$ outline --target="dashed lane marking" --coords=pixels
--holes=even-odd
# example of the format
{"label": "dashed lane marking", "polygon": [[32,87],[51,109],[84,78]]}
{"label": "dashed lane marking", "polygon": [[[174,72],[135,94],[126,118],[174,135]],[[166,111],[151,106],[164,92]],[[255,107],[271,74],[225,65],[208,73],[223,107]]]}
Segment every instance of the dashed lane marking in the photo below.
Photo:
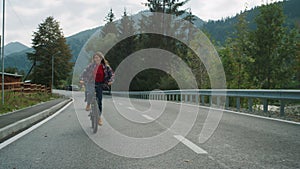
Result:
{"label": "dashed lane marking", "polygon": [[174,137],[185,145],[198,154],[207,154],[207,152],[198,146],[187,139],[180,135],[174,135]]}
{"label": "dashed lane marking", "polygon": [[144,117],[149,120],[153,121],[154,119],[151,117],[147,115],[141,115]]}

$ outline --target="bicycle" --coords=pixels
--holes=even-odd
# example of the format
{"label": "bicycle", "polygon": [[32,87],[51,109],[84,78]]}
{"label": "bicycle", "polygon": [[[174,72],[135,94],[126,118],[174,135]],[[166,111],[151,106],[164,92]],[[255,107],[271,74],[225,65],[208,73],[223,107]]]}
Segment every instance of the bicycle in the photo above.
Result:
{"label": "bicycle", "polygon": [[92,101],[91,103],[90,118],[92,126],[92,129],[93,133],[96,133],[98,129],[99,112],[98,104],[96,95],[93,95]]}

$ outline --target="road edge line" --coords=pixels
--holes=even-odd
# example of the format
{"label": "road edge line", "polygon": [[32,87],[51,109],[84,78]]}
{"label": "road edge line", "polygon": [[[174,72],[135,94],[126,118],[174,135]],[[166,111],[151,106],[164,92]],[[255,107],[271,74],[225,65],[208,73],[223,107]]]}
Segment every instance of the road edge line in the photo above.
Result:
{"label": "road edge line", "polygon": [[[22,137],[34,130],[40,126],[53,118],[59,114],[69,106],[73,103],[73,99],[70,99],[68,100],[55,106],[52,107],[55,107],[59,105],[60,106],[62,105],[60,104],[65,104],[65,105],[53,114],[46,118],[34,125],[27,129],[12,137],[0,143],[0,150]],[[40,118],[41,115],[43,118],[43,115],[50,112],[51,108],[35,115],[19,121],[3,128],[2,128],[0,132],[5,132],[5,130],[11,130],[8,128],[11,128],[17,126],[17,128],[19,128],[18,126],[23,126],[25,122],[26,123],[29,125],[30,125],[33,123],[29,124],[27,123],[29,122],[36,119],[36,118]],[[68,102],[67,104],[64,102]],[[21,130],[20,128],[19,130]],[[12,134],[11,132],[10,134]]]}

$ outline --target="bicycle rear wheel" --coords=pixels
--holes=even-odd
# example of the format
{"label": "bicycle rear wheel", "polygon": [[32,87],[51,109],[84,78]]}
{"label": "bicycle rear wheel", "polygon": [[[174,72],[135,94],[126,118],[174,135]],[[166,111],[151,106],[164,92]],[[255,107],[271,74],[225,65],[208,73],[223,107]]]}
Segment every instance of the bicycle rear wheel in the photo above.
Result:
{"label": "bicycle rear wheel", "polygon": [[99,109],[98,111],[98,105],[95,99],[94,102],[92,105],[92,114],[91,112],[92,116],[92,125],[93,133],[96,133],[98,129],[99,111],[98,113]]}

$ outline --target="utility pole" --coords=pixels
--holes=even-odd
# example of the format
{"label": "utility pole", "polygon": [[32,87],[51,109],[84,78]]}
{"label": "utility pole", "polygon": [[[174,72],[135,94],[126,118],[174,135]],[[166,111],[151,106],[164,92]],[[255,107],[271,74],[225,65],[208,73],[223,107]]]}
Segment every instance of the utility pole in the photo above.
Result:
{"label": "utility pole", "polygon": [[4,29],[5,25],[4,27],[5,23],[5,0],[3,0],[3,13],[2,17],[3,15],[2,24],[2,34],[1,39],[2,37],[1,50],[2,66],[2,86],[1,84],[2,88],[2,105],[4,105]]}
{"label": "utility pole", "polygon": [[51,72],[52,70],[51,81],[51,93],[53,93],[54,79],[54,55],[52,55],[52,65]]}

